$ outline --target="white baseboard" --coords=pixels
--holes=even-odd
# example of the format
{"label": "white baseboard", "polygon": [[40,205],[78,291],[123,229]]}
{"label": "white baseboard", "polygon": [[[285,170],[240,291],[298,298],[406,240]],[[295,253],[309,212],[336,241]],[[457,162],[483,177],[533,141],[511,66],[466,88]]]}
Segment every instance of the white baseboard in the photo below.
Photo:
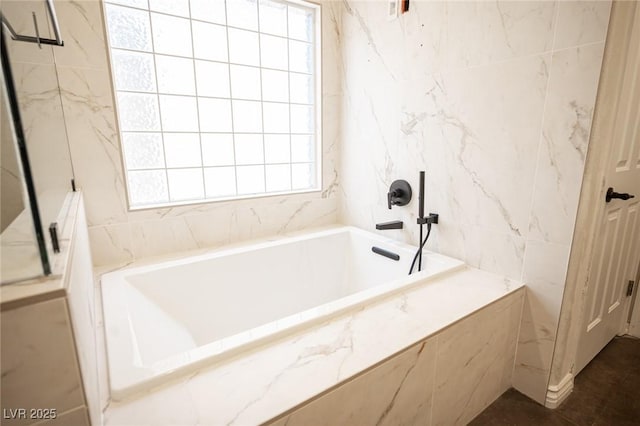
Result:
{"label": "white baseboard", "polygon": [[574,386],[573,374],[568,373],[557,385],[550,385],[548,388],[545,401],[545,407],[552,409],[557,408],[569,395],[572,391]]}

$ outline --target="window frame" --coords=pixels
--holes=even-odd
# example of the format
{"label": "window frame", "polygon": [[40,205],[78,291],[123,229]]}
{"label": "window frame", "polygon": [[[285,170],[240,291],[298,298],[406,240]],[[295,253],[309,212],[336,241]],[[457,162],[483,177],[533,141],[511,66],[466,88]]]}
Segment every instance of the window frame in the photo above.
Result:
{"label": "window frame", "polygon": [[[311,42],[313,49],[314,66],[313,70],[314,90],[313,114],[314,120],[315,158],[313,163],[315,168],[315,186],[311,188],[268,192],[264,187],[266,192],[207,198],[205,189],[203,198],[142,204],[136,205],[132,204],[130,186],[121,126],[121,116],[113,64],[113,49],[127,51],[131,50],[112,47],[109,31],[107,17],[107,4],[146,12],[151,23],[151,14],[156,13],[167,16],[187,19],[191,22],[209,22],[191,18],[191,12],[188,18],[163,12],[152,11],[147,0],[147,9],[140,8],[123,4],[115,0],[102,0],[102,9],[105,39],[115,119],[115,124],[120,152],[120,158],[128,211],[134,211],[195,205],[224,202],[287,196],[304,194],[319,193],[323,192],[323,127],[322,66],[322,5],[316,1],[302,0],[270,0],[270,1],[287,5],[291,5],[313,10],[314,24],[313,38]],[[232,0],[225,0],[225,27],[231,29],[248,30],[245,28],[227,25],[227,2]],[[165,151],[164,130],[158,130],[163,136],[162,146]],[[198,134],[202,150],[201,134],[208,132],[186,132]],[[156,86],[156,91],[151,93],[159,97],[162,95]],[[241,133],[232,130],[229,134],[234,136]],[[289,143],[291,144],[291,131],[282,135],[289,135]],[[157,85],[157,69],[154,69],[154,76]],[[259,29],[249,31],[269,35],[269,33],[261,33]],[[228,66],[235,65],[227,57]],[[158,55],[154,48],[149,54]],[[229,167],[237,168],[238,164],[234,160],[234,165]],[[170,170],[165,161],[164,170]],[[197,168],[204,170],[201,157],[201,165]],[[264,137],[264,128],[261,133],[255,133]],[[265,160],[262,165],[264,168],[268,165]],[[144,93],[125,91],[123,93]],[[289,165],[297,164],[289,160]],[[261,107],[265,101],[260,99]],[[175,58],[182,56],[168,55]],[[292,105],[290,100],[285,104]],[[194,65],[197,58],[193,57]],[[235,98],[229,97],[230,102]],[[192,95],[197,99],[197,95]],[[287,69],[288,73],[292,71]]]}

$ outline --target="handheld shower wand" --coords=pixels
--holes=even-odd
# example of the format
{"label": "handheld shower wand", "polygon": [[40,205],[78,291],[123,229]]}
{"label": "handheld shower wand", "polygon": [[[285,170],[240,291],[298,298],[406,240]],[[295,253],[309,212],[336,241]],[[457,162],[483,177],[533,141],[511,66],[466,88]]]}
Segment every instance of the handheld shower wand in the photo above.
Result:
{"label": "handheld shower wand", "polygon": [[[420,230],[419,243],[422,244],[423,236],[424,212],[424,193],[425,175],[425,171],[420,171],[419,176],[419,207],[418,218],[417,222],[420,226]],[[421,271],[422,259],[422,249],[420,248],[419,252],[418,267],[418,271]]]}
{"label": "handheld shower wand", "polygon": [[[417,223],[420,227],[419,246],[418,250],[415,255],[409,272],[411,275],[417,259],[418,263],[418,271],[421,271],[422,261],[422,251],[431,233],[431,226],[438,223],[438,214],[434,213],[430,213],[426,218],[424,215],[424,203],[425,171],[420,171],[419,176],[419,202]],[[424,224],[427,224],[427,233],[423,241],[423,228]]]}

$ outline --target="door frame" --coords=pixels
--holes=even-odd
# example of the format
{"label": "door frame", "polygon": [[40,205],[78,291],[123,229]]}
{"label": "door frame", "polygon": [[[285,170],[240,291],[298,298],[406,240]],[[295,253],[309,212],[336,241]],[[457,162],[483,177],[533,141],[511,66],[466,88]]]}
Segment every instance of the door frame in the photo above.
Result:
{"label": "door frame", "polygon": [[[612,153],[608,143],[609,133],[608,125],[612,122],[616,111],[617,95],[623,80],[619,77],[624,68],[631,30],[636,7],[640,7],[640,2],[614,1],[612,5],[600,79],[585,166],[564,292],[547,393],[547,407],[556,408],[573,388],[574,369],[584,310],[586,292],[597,231],[605,207],[604,198],[606,190],[605,173]],[[631,298],[627,297],[625,301],[623,316],[625,323],[629,311]],[[637,284],[634,291],[638,291]]]}

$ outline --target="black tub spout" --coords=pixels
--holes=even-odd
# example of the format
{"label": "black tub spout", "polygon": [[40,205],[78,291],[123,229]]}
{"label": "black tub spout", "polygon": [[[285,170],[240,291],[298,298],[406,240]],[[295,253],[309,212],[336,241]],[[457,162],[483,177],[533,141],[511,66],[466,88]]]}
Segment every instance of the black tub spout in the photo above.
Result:
{"label": "black tub spout", "polygon": [[376,230],[380,230],[403,229],[403,222],[401,221],[390,221],[392,222],[388,222],[376,224]]}

